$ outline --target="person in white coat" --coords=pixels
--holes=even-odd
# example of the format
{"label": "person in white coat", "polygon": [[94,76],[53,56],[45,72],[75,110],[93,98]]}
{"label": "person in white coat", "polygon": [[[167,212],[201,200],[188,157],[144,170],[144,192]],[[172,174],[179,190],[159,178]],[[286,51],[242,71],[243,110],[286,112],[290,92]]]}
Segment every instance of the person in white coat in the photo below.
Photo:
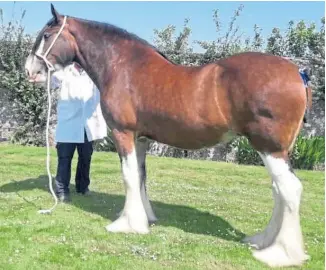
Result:
{"label": "person in white coat", "polygon": [[57,107],[57,123],[55,137],[58,158],[58,162],[56,180],[56,194],[61,202],[65,202],[70,201],[70,192],[69,187],[71,175],[71,163],[76,147],[78,152],[78,161],[75,179],[76,188],[76,192],[85,195],[89,193],[91,157],[93,152],[93,148],[92,141],[101,139],[107,136],[107,126],[102,114],[100,103],[100,96],[99,91],[87,74],[78,64],[74,63],[65,68],[63,71],[55,72],[51,77],[52,88],[60,88],[60,92]]}

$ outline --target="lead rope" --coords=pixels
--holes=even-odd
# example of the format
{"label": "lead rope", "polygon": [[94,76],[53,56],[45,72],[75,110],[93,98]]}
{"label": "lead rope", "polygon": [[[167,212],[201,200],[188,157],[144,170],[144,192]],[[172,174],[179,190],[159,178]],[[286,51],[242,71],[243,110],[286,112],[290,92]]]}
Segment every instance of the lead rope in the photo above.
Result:
{"label": "lead rope", "polygon": [[51,93],[50,88],[51,72],[55,70],[54,66],[46,59],[47,54],[49,53],[55,42],[61,33],[65,25],[66,21],[66,17],[65,15],[63,23],[59,31],[46,52],[42,55],[37,55],[42,58],[46,64],[48,69],[47,78],[47,83],[48,105],[48,110],[46,128],[46,140],[47,154],[46,165],[49,182],[49,188],[51,193],[54,198],[55,202],[53,206],[49,209],[42,209],[38,211],[38,213],[43,214],[51,214],[52,212],[56,207],[58,203],[58,199],[53,189],[52,182],[52,178],[50,170],[50,155],[49,134],[49,127],[51,112]]}
{"label": "lead rope", "polygon": [[53,70],[48,69],[47,82],[48,105],[48,110],[46,128],[46,138],[47,156],[46,163],[47,171],[49,182],[49,188],[53,197],[54,197],[55,202],[53,206],[49,209],[43,209],[38,211],[38,213],[43,214],[50,214],[56,207],[58,203],[58,199],[53,189],[52,182],[52,178],[50,170],[50,154],[49,135],[49,127],[51,112],[51,96],[50,87],[51,71]]}

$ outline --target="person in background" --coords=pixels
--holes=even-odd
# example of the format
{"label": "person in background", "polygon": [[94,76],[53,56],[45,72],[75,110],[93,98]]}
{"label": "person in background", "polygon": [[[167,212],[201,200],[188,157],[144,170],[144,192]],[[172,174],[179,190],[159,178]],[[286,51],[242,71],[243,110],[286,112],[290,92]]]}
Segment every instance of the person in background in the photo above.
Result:
{"label": "person in background", "polygon": [[89,194],[91,157],[93,152],[93,141],[104,138],[107,134],[107,126],[102,114],[100,103],[100,96],[99,91],[87,74],[77,63],[73,63],[61,71],[55,72],[51,78],[51,84],[52,88],[60,88],[57,107],[57,124],[55,133],[55,137],[58,160],[55,191],[60,202],[67,202],[71,200],[69,187],[71,175],[71,164],[76,148],[78,153],[78,163],[75,178],[76,192],[85,195]]}

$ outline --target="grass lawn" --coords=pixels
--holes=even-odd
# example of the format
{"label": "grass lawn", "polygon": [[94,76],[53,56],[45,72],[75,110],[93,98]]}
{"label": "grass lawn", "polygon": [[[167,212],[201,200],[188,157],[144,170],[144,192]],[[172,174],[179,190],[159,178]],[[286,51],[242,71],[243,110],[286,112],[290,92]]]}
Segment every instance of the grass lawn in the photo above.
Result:
{"label": "grass lawn", "polygon": [[[148,235],[109,234],[105,229],[106,225],[116,218],[116,213],[122,209],[124,201],[124,191],[121,179],[120,166],[117,154],[94,152],[91,175],[91,186],[92,194],[89,198],[77,195],[74,190],[74,176],[76,164],[76,154],[73,162],[72,177],[72,203],[68,205],[60,204],[52,215],[41,215],[36,211],[51,207],[54,201],[48,190],[45,162],[46,156],[46,148],[26,147],[0,144],[0,269],[131,269],[188,269],[269,269],[253,258],[249,248],[238,241],[248,234],[253,234],[266,227],[272,212],[272,195],[269,176],[264,168],[206,161],[185,160],[168,158],[148,157],[148,192],[159,220]],[[301,269],[324,269],[324,172],[296,171],[297,175],[303,181],[304,189],[301,211],[301,220],[306,249],[311,258]],[[56,153],[54,148],[51,153],[51,171],[54,176],[56,167]]]}

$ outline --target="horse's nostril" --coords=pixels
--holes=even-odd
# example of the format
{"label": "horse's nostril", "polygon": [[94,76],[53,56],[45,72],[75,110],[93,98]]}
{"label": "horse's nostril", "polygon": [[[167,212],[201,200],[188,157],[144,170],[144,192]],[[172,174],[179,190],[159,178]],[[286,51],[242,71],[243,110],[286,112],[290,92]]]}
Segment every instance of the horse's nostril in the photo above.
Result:
{"label": "horse's nostril", "polygon": [[25,73],[27,77],[29,77],[29,73],[28,69],[25,69]]}

